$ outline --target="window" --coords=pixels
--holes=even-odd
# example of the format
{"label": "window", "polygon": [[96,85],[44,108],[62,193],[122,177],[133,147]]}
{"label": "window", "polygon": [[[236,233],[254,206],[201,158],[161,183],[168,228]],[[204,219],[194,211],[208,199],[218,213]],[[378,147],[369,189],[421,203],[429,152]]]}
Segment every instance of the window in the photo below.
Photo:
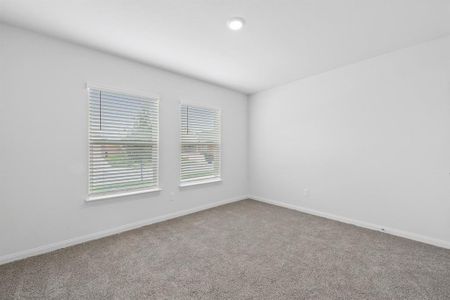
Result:
{"label": "window", "polygon": [[220,110],[214,109],[181,104],[181,169],[180,180],[181,186],[220,180],[221,144],[221,139],[220,135],[221,129]]}
{"label": "window", "polygon": [[158,126],[158,113],[159,102],[158,98],[141,97],[93,88],[89,88],[89,200],[93,200],[153,190],[158,188],[158,137],[159,133]]}

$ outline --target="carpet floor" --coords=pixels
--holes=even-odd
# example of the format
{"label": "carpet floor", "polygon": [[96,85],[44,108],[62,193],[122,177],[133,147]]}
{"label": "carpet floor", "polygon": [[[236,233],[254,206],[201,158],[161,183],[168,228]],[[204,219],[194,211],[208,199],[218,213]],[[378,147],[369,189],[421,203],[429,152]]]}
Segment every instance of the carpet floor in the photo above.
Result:
{"label": "carpet floor", "polygon": [[450,299],[450,250],[444,249],[405,239],[250,200],[245,200],[186,216],[16,262],[0,266],[0,299]]}

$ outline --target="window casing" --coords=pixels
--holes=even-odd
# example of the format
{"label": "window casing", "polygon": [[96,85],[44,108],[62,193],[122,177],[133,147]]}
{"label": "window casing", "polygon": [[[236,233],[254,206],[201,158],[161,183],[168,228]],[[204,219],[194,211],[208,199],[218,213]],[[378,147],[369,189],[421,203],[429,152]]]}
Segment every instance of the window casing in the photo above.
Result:
{"label": "window casing", "polygon": [[180,133],[181,139],[180,184],[181,186],[201,183],[205,182],[218,181],[221,179],[221,115],[220,110],[211,108],[182,104],[181,107],[181,124]]}
{"label": "window casing", "polygon": [[88,88],[89,100],[89,193],[88,200],[93,200],[131,193],[149,191],[158,189],[159,129],[159,99],[155,97],[144,97],[90,87]]}

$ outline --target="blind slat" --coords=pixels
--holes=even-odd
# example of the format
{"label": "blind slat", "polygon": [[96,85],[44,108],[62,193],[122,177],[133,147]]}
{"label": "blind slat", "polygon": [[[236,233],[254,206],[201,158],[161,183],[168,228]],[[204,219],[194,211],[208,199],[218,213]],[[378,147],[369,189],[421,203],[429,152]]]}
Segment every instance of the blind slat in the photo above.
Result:
{"label": "blind slat", "polygon": [[158,99],[142,97],[90,88],[89,94],[89,195],[106,194],[127,190],[133,191],[138,189],[158,187],[158,157],[159,123],[158,119],[159,109]]}
{"label": "blind slat", "polygon": [[181,112],[181,129],[180,127],[181,155],[180,181],[183,182],[199,180],[210,178],[220,177],[221,141],[221,126],[220,111],[215,109],[201,107],[182,104],[180,108]]}

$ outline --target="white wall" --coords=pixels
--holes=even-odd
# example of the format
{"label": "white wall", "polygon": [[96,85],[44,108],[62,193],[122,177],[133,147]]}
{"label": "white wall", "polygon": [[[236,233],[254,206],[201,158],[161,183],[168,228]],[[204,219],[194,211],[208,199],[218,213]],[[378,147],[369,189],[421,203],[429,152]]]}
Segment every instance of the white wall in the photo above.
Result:
{"label": "white wall", "polygon": [[[250,176],[250,195],[388,227],[443,241],[450,241],[450,37],[441,39],[378,57],[260,93],[251,97],[248,112],[245,95],[199,81],[4,25],[0,26],[0,261],[34,253],[36,248],[45,250],[48,244],[63,245],[66,240],[75,241],[128,224],[133,224],[186,210],[245,197]],[[87,112],[86,81],[119,89],[160,94],[161,99],[160,112],[161,147],[160,180],[163,191],[89,203],[84,202],[87,192]],[[221,107],[223,116],[223,183],[178,189],[178,104],[182,100]],[[304,195],[304,188],[310,189],[310,195]]]}
{"label": "white wall", "polygon": [[[237,199],[247,194],[247,130],[247,97],[242,94],[209,84],[102,53],[4,25],[0,25],[0,209],[0,258],[14,258],[17,253],[38,247],[71,239],[128,224],[224,200]],[[160,180],[163,191],[159,193],[144,194],[90,203],[85,202],[87,194],[87,100],[85,87],[86,81],[118,89],[154,93],[160,95]],[[223,119],[222,132],[223,151],[222,172],[223,182],[179,189],[178,184],[179,165],[178,161],[179,149],[178,131],[179,125],[179,104],[182,99],[198,104],[221,107]]]}
{"label": "white wall", "polygon": [[[409,236],[435,240],[439,244],[450,244],[450,37],[443,38],[381,56],[259,93],[251,97],[249,106],[250,122],[249,137],[250,193],[263,199],[281,202],[292,207],[300,207],[406,232]],[[309,189],[309,196],[304,194],[304,188]]]}

